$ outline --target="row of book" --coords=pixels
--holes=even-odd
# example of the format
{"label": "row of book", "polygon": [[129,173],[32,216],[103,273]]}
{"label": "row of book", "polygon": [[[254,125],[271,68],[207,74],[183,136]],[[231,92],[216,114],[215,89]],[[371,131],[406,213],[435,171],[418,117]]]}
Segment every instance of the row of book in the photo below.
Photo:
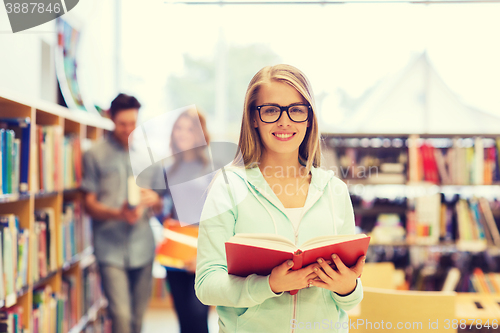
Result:
{"label": "row of book", "polygon": [[[441,185],[490,185],[500,182],[500,137],[495,139],[478,137],[474,138],[441,138],[423,139],[413,134],[408,139],[366,139],[369,144],[363,144],[363,139],[334,139],[333,148],[325,149],[324,156],[326,167],[333,170],[337,176],[349,182],[358,181],[369,184],[399,184],[425,182]],[[371,142],[377,140],[377,144]]]}
{"label": "row of book", "polygon": [[77,312],[76,277],[71,275],[68,276],[64,275],[62,282],[62,288],[61,292],[54,292],[51,286],[47,285],[42,288],[38,289],[33,292],[33,333],[66,333],[78,323],[79,317]]}
{"label": "row of book", "polygon": [[409,181],[414,182],[425,181],[436,184],[449,185],[489,185],[500,181],[500,137],[495,140],[477,137],[473,140],[469,139],[468,143],[464,143],[464,139],[452,138],[452,143],[450,147],[442,148],[436,148],[438,140],[428,139],[422,142],[417,136],[410,137],[409,152]]}
{"label": "row of book", "polygon": [[18,216],[11,214],[0,215],[0,295],[0,300],[4,300],[6,306],[12,306],[16,301],[16,292],[20,289],[28,284],[28,266],[29,236],[29,230],[21,229],[19,225],[19,220]]}
{"label": "row of book", "polygon": [[406,219],[406,239],[409,244],[438,244],[441,242],[455,242],[459,249],[467,251],[483,251],[489,246],[500,247],[500,235],[497,223],[492,211],[490,202],[485,198],[478,198],[474,197],[467,199],[455,197],[452,201],[444,201],[444,196],[437,194],[424,196],[415,198],[414,208],[407,212]]}
{"label": "row of book", "polygon": [[61,312],[62,324],[62,332],[67,332],[78,323],[80,317],[77,306],[78,302],[76,275],[72,274],[64,274],[62,280],[61,298],[62,306]]}
{"label": "row of book", "polygon": [[67,201],[63,203],[62,222],[62,250],[60,254],[62,263],[70,261],[79,253],[81,253],[88,249],[92,246],[92,226],[90,217],[83,212],[82,203],[79,201]]}
{"label": "row of book", "polygon": [[484,273],[482,269],[478,267],[476,267],[470,277],[471,284],[474,292],[485,293],[489,293],[489,294],[493,293],[500,294],[500,273],[492,272]]}
{"label": "row of book", "polygon": [[0,311],[0,333],[24,333],[29,331],[22,325],[23,315],[23,308],[18,306],[14,306],[10,308]]}
{"label": "row of book", "polygon": [[[35,177],[34,186],[36,192],[50,192],[62,189],[69,189],[78,187],[81,181],[82,174],[81,163],[81,145],[79,136],[75,134],[71,134],[64,137],[62,135],[62,127],[57,125],[46,126],[36,125],[35,128],[36,133],[35,140],[35,150],[37,170]],[[62,163],[62,173],[58,168]]]}
{"label": "row of book", "polygon": [[33,326],[32,333],[63,333],[62,328],[62,301],[52,289],[50,285],[48,285],[43,288],[33,291],[33,305],[32,322]]}
{"label": "row of book", "polygon": [[[35,144],[34,148],[37,171],[34,178],[34,192],[50,192],[63,189],[77,188],[80,184],[82,175],[81,158],[82,154],[81,141],[77,134],[72,134],[62,137],[62,127],[57,125],[47,126],[35,125]],[[24,194],[29,192],[28,184],[31,128],[30,118],[0,118],[0,195],[17,194]],[[58,168],[62,164],[62,173]]]}
{"label": "row of book", "polygon": [[53,208],[49,207],[35,210],[35,222],[34,227],[35,237],[33,237],[33,243],[32,270],[33,280],[37,281],[47,276],[58,269],[57,256],[56,223],[55,212]]}
{"label": "row of book", "polygon": [[63,189],[71,189],[79,187],[81,183],[82,177],[82,154],[81,139],[75,134],[64,137],[63,142]]}
{"label": "row of book", "polygon": [[[31,263],[31,273],[34,281],[38,281],[58,269],[56,225],[55,210],[50,207],[35,210],[34,234],[30,248],[30,237],[29,230],[20,228],[19,217],[13,214],[6,214],[0,215],[0,300],[5,300],[6,305],[10,306],[15,303],[17,291],[28,285],[28,253],[32,250]],[[67,262],[72,260],[77,254],[82,252],[90,246],[92,236],[89,218],[85,218],[79,201],[65,202],[62,216],[60,254],[60,262]]]}
{"label": "row of book", "polygon": [[4,195],[24,193],[28,192],[29,156],[30,134],[30,118],[0,118],[0,195]]}
{"label": "row of book", "polygon": [[361,181],[368,184],[403,184],[407,182],[406,167],[408,159],[407,153],[405,148],[399,149],[385,149],[379,150],[367,149],[345,148],[335,149],[326,149],[323,153],[326,167],[334,172],[336,176],[346,181]]}

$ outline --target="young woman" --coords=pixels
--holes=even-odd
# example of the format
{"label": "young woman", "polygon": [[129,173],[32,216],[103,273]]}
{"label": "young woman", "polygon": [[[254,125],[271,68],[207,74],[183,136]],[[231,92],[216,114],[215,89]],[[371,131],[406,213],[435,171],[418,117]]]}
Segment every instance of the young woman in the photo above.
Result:
{"label": "young woman", "polygon": [[[298,246],[312,237],[331,234],[354,234],[354,216],[347,186],[330,171],[321,170],[318,126],[312,89],[304,74],[292,66],[278,65],[261,69],[250,82],[246,94],[239,144],[241,154],[238,161],[246,168],[228,167],[215,178],[204,206],[200,225],[195,290],[202,303],[217,306],[220,332],[293,332],[297,330],[347,332],[349,324],[346,311],[361,302],[363,291],[359,280],[365,260],[362,256],[354,267],[348,268],[332,253],[332,266],[323,260],[295,271],[291,270],[293,262],[286,262],[274,268],[269,276],[251,275],[245,278],[228,274],[225,253],[225,242],[236,233],[271,233],[285,236]],[[297,289],[298,293],[292,296],[288,291]]]}
{"label": "young woman", "polygon": [[[205,117],[194,108],[181,113],[175,122],[171,133],[170,146],[173,156],[173,164],[165,169],[167,180],[170,185],[201,177],[211,172],[207,152],[207,146],[209,142],[209,137],[206,127]],[[194,275],[196,260],[186,263],[186,270],[180,270],[167,268],[167,282],[170,288],[180,326],[181,333],[197,332],[201,333],[208,332],[208,316],[209,306],[202,304],[197,298],[194,291]],[[164,198],[164,210],[161,220],[165,220],[164,225],[180,225],[178,213],[172,203],[170,188],[167,188],[167,192]],[[185,211],[183,216],[188,216],[191,221],[182,221],[190,224],[200,220],[201,208],[193,204],[190,208],[187,215]],[[200,187],[186,189],[192,192],[203,193],[208,186],[208,182],[202,181],[190,186],[196,186]]]}

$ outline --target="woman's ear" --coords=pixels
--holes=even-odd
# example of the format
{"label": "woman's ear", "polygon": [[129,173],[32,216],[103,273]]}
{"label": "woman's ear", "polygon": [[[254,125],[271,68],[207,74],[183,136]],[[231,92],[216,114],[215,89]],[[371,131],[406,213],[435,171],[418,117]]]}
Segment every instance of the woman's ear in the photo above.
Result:
{"label": "woman's ear", "polygon": [[254,117],[253,122],[253,124],[254,128],[258,128],[258,123],[256,119]]}

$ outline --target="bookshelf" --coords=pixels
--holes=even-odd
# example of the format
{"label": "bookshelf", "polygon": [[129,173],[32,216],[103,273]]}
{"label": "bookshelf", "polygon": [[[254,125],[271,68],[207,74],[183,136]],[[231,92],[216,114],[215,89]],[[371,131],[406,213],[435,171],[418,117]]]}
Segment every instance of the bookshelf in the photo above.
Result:
{"label": "bookshelf", "polygon": [[[100,284],[91,242],[90,222],[83,212],[83,197],[78,188],[81,177],[81,155],[83,150],[102,137],[105,131],[111,131],[114,125],[109,119],[77,110],[72,110],[40,100],[28,99],[11,92],[0,92],[0,125],[5,118],[29,118],[29,142],[19,135],[19,129],[13,128],[16,137],[20,139],[20,154],[24,146],[30,148],[27,159],[20,158],[21,179],[23,166],[29,171],[28,188],[25,192],[15,184],[11,192],[2,191],[0,195],[0,214],[18,217],[17,235],[28,235],[22,248],[17,242],[14,261],[15,286],[8,294],[4,284],[5,297],[0,297],[0,313],[10,317],[5,321],[10,325],[19,320],[20,332],[60,333],[93,331],[93,322],[102,322],[102,326],[110,326],[101,314],[107,303],[100,292]],[[2,230],[2,271],[6,276],[5,258],[9,259],[3,240],[11,230],[4,226]],[[27,257],[21,262],[21,253]],[[39,141],[43,137],[43,146]],[[7,129],[11,127],[2,124]]]}
{"label": "bookshelf", "polygon": [[[446,267],[459,267],[461,275],[459,291],[473,291],[474,268],[481,267],[491,272],[500,272],[500,239],[486,233],[490,230],[498,231],[500,224],[500,134],[456,133],[434,134],[375,133],[365,134],[324,134],[324,165],[347,183],[350,192],[356,218],[356,225],[364,232],[373,235],[367,261],[393,261],[399,269],[404,270],[410,289],[438,290],[446,276]],[[427,284],[419,280],[422,276],[439,276]]]}

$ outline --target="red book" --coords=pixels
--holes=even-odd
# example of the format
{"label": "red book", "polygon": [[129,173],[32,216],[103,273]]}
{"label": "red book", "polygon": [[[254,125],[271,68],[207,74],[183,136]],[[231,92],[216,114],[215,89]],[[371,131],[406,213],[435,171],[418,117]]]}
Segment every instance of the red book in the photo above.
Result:
{"label": "red book", "polygon": [[82,158],[80,140],[79,138],[75,138],[73,142],[73,148],[74,150],[73,154],[74,158],[75,178],[76,183],[77,187],[81,185],[82,171],[81,162],[82,164]]}
{"label": "red book", "polygon": [[42,278],[48,275],[47,254],[47,241],[46,232],[47,232],[45,223],[41,222],[36,222],[39,226],[40,233],[38,242],[39,246],[38,252],[40,277]]}
{"label": "red book", "polygon": [[[273,234],[236,234],[225,243],[227,261],[228,273],[239,276],[245,277],[251,274],[266,275],[270,274],[273,268],[281,264],[287,260],[292,259],[294,263],[292,269],[297,270],[316,262],[319,257],[331,261],[331,254],[337,254],[342,261],[346,266],[350,267],[355,265],[359,257],[366,255],[370,239],[370,237],[364,234],[348,235],[322,236],[313,238],[303,243],[300,249],[295,246],[290,240],[285,237]],[[298,291],[290,291],[292,295]]]}
{"label": "red book", "polygon": [[424,171],[424,176],[425,180],[431,182],[435,184],[439,184],[438,170],[434,154],[434,147],[426,143],[424,143],[420,148],[423,161]]}

